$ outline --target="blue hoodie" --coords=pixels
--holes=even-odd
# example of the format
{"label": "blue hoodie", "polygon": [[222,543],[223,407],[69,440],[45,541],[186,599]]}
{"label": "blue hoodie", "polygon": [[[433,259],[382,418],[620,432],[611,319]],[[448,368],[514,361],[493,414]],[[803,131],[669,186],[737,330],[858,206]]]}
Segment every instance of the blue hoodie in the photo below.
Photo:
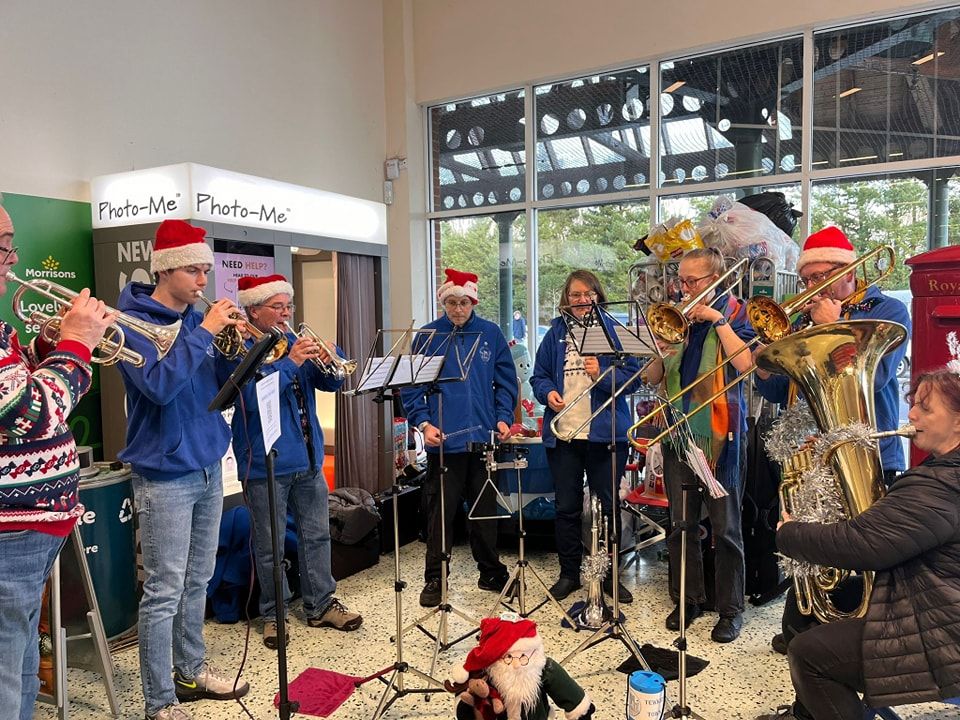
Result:
{"label": "blue hoodie", "polygon": [[[298,367],[287,355],[275,362],[261,365],[260,376],[279,372],[280,434],[273,447],[278,451],[275,461],[275,475],[280,476],[320,468],[323,462],[324,452],[323,433],[317,416],[315,389],[334,392],[344,383],[323,372],[313,363],[308,361]],[[243,404],[237,403],[232,423],[234,448],[239,473],[252,479],[266,479],[264,441],[255,381],[250,381],[242,389]],[[310,423],[313,457],[308,457],[307,446],[300,420],[300,415],[293,382],[298,377]],[[224,381],[240,362],[221,358],[218,362],[218,372]],[[287,339],[291,348],[297,337],[288,333]],[[247,346],[252,347],[253,341],[249,340]]]}
{"label": "blue hoodie", "polygon": [[[877,368],[874,383],[874,400],[878,431],[887,431],[897,429],[899,422],[899,385],[896,373],[899,364],[905,355],[907,345],[906,341],[885,355]],[[911,320],[905,305],[900,301],[884,294],[875,287],[870,287],[865,294],[864,299],[876,302],[870,310],[854,310],[849,313],[849,320],[861,320],[865,319],[894,321],[906,327],[908,339],[911,332]],[[880,439],[881,464],[884,471],[904,471],[905,463],[901,439],[897,436]],[[784,404],[787,399],[789,379],[782,375],[771,375],[767,380],[756,378],[755,385],[759,393],[770,402]]]}
{"label": "blue hoodie", "polygon": [[133,282],[124,287],[118,302],[118,310],[152,323],[169,324],[182,319],[182,326],[173,347],[162,360],[158,360],[155,348],[147,339],[134,332],[126,333],[127,344],[145,357],[145,365],[139,369],[127,363],[118,363],[127,393],[127,445],[119,455],[120,459],[131,464],[135,472],[153,480],[171,480],[202,469],[222,459],[228,448],[230,439],[229,428],[220,413],[208,411],[207,407],[219,390],[212,334],[200,326],[203,316],[190,306],[181,314],[150,297],[156,286]]}
{"label": "blue hoodie", "polygon": [[[423,385],[401,389],[401,397],[408,421],[413,428],[427,420],[447,435],[479,424],[476,430],[462,433],[443,444],[444,452],[465,452],[469,442],[489,442],[489,434],[501,421],[511,426],[519,393],[518,378],[512,355],[504,335],[496,324],[479,317],[474,311],[461,329],[464,335],[453,340],[463,356],[468,353],[474,341],[478,339],[478,347],[465,381],[441,381],[438,385],[440,392],[426,397]],[[438,331],[424,350],[428,355],[441,352],[455,326],[444,316],[424,326],[424,330],[434,329]],[[447,359],[441,377],[449,377],[455,370],[455,353],[447,352]],[[439,396],[443,397],[443,423],[441,427],[439,416]],[[427,446],[427,452],[438,453],[440,448]]]}
{"label": "blue hoodie", "polygon": [[[552,321],[537,351],[531,383],[535,397],[545,407],[542,428],[542,440],[544,447],[555,447],[557,441],[550,424],[557,413],[550,408],[547,402],[547,394],[555,390],[563,397],[567,327],[562,317],[556,317]],[[626,432],[632,424],[626,397],[640,387],[640,380],[636,378],[629,388],[623,385],[641,368],[637,357],[628,357],[625,363],[615,371],[617,398],[615,402],[616,412],[616,442],[627,442]],[[609,443],[611,434],[611,411],[609,407],[592,420],[589,428],[588,441]],[[590,408],[592,414],[604,402],[609,399],[612,388],[611,377],[608,375],[590,391]],[[599,360],[601,373],[611,366],[611,358],[601,356]]]}

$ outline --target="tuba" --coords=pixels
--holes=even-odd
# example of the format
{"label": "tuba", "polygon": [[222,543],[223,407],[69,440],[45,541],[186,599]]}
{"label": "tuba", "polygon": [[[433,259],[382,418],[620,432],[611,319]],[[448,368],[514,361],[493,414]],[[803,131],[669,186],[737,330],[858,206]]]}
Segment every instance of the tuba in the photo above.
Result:
{"label": "tuba", "polygon": [[[818,429],[823,432],[857,423],[877,427],[873,388],[877,367],[885,354],[902,343],[907,335],[906,329],[898,323],[875,320],[853,320],[815,326],[794,333],[760,351],[756,359],[757,367],[787,376],[794,381],[807,401]],[[844,516],[849,519],[858,516],[885,493],[878,447],[843,442],[824,456],[838,486]],[[793,579],[800,609],[808,614],[812,612],[823,622],[865,615],[872,586],[873,572],[864,572],[864,592],[859,606],[851,613],[842,613],[833,606],[828,595],[846,576],[845,571],[824,567],[811,577]],[[779,489],[784,509],[794,512],[800,473],[811,458],[797,458],[797,467],[785,466],[785,484]]]}
{"label": "tuba", "polygon": [[587,598],[585,607],[575,618],[581,627],[596,630],[612,617],[612,613],[605,600],[602,589],[602,580],[610,569],[610,559],[607,553],[608,543],[608,522],[602,511],[600,499],[596,496],[592,496],[590,501],[591,511],[591,552],[583,561],[581,571],[587,582]]}

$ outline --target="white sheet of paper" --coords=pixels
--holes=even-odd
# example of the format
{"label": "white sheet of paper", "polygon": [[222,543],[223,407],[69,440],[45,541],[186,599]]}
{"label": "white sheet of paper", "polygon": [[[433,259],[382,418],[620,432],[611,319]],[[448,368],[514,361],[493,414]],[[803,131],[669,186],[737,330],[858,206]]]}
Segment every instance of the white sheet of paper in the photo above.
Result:
{"label": "white sheet of paper", "polygon": [[280,435],[279,378],[279,373],[274,372],[267,375],[257,382],[256,387],[260,418],[264,439],[265,452],[269,453],[275,441]]}

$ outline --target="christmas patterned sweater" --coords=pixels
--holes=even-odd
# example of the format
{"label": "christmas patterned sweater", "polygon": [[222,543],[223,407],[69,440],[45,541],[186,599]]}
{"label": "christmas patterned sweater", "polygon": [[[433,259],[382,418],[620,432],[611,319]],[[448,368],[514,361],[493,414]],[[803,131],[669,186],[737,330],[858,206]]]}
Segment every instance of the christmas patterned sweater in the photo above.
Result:
{"label": "christmas patterned sweater", "polygon": [[20,346],[16,332],[10,325],[0,322],[0,531],[33,530],[60,536],[68,534],[83,511],[78,499],[79,466],[74,439],[67,425],[67,418],[91,383],[90,352],[82,343],[62,340],[54,349],[42,341],[36,341],[26,348]]}

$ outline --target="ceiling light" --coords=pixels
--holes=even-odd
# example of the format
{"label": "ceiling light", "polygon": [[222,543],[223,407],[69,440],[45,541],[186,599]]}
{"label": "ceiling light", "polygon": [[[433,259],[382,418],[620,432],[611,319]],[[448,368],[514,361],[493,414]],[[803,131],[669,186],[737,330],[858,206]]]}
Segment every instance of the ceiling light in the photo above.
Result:
{"label": "ceiling light", "polygon": [[297,246],[290,246],[290,249],[291,253],[296,254],[299,252],[300,248]]}
{"label": "ceiling light", "polygon": [[686,84],[686,81],[680,81],[678,80],[669,86],[663,91],[666,93],[671,93],[677,90]]}
{"label": "ceiling light", "polygon": [[853,87],[839,94],[839,97],[842,98],[849,96],[861,91],[863,89],[860,87]]}
{"label": "ceiling light", "polygon": [[845,158],[841,158],[838,162],[846,162],[861,161],[877,159],[878,156],[874,154],[875,155],[866,155],[854,157]]}
{"label": "ceiling light", "polygon": [[900,157],[904,155],[904,153],[902,152],[892,152],[888,154],[888,157]]}
{"label": "ceiling light", "polygon": [[819,161],[815,161],[811,164],[814,166],[825,164],[829,163],[829,160],[821,160]]}
{"label": "ceiling light", "polygon": [[926,63],[936,58],[944,55],[946,53],[943,51],[936,51],[935,53],[931,53],[916,60],[910,63],[918,66]]}

